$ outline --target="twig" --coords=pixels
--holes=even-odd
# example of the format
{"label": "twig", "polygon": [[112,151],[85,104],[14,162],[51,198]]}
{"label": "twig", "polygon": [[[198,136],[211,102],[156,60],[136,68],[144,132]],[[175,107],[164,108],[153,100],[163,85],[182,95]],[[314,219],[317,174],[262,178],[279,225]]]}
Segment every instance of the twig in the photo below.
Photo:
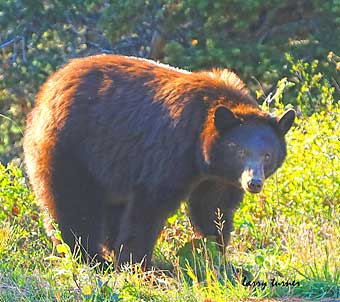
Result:
{"label": "twig", "polygon": [[28,61],[27,60],[25,48],[25,40],[23,36],[16,36],[16,37],[0,45],[0,49],[2,49],[11,45],[13,45],[13,54],[11,58],[10,59],[11,62],[15,62],[17,57],[17,42],[21,41],[21,45],[22,61],[24,62]]}
{"label": "twig", "polygon": [[24,134],[21,128],[14,120],[7,116],[0,113],[0,118],[4,118],[4,119],[8,120],[14,124],[14,126],[16,126],[19,130],[22,136],[24,135]]}
{"label": "twig", "polygon": [[4,48],[21,40],[22,40],[22,36],[17,36],[11,40],[6,42],[1,45],[0,44],[0,49]]}
{"label": "twig", "polygon": [[255,76],[251,76],[252,79],[255,80],[261,89],[263,94],[264,98],[267,98],[267,95],[261,83]]}
{"label": "twig", "polygon": [[25,48],[25,41],[24,37],[22,37],[21,42],[22,59],[23,60],[26,64],[27,60]]}

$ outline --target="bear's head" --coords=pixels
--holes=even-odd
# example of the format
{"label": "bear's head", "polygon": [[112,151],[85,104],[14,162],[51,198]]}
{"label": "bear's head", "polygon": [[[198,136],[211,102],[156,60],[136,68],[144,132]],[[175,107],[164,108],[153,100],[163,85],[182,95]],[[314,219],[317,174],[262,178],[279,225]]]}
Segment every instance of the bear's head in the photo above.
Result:
{"label": "bear's head", "polygon": [[260,114],[238,115],[226,107],[222,105],[214,109],[211,125],[213,129],[208,136],[202,136],[202,149],[206,170],[209,175],[215,176],[221,178],[228,183],[241,188],[246,191],[253,193],[259,193],[263,186],[264,180],[272,174],[280,167],[284,160],[286,155],[286,145],[284,137],[291,127],[295,118],[295,110],[289,110],[279,117],[273,117],[268,115],[264,115],[262,111],[259,111]]}

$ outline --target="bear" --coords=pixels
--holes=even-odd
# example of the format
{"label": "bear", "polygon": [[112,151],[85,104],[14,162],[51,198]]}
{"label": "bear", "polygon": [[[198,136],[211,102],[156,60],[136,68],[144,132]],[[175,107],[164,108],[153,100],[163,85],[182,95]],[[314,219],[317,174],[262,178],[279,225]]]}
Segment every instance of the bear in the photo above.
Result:
{"label": "bear", "polygon": [[222,236],[227,243],[232,226],[233,213],[243,199],[244,192],[259,193],[265,180],[281,166],[286,156],[285,135],[294,123],[295,112],[292,108],[277,118],[262,110],[239,77],[227,69],[190,72],[146,59],[116,55],[95,55],[87,57],[74,59],[50,76],[37,94],[35,105],[28,117],[24,138],[24,154],[27,174],[36,198],[42,209],[47,209],[48,213],[45,225],[49,235],[52,228],[49,216],[58,223],[63,240],[73,248],[77,238],[81,238],[81,242],[89,255],[105,262],[103,248],[115,254],[119,264],[130,262],[150,263],[154,245],[166,219],[177,209],[182,201],[187,200],[192,225],[204,236],[219,236],[214,222],[216,207],[223,211],[225,223]]}

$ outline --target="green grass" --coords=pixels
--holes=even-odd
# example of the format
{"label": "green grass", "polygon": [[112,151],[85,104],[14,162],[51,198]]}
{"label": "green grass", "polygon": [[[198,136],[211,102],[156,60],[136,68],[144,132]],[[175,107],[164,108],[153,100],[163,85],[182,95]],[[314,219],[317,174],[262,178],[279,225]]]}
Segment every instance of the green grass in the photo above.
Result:
{"label": "green grass", "polygon": [[[235,229],[223,258],[212,241],[196,239],[186,214],[185,202],[174,216],[169,218],[158,240],[154,257],[156,262],[171,269],[163,272],[159,270],[144,272],[138,267],[128,268],[118,273],[111,269],[103,271],[94,263],[85,265],[77,262],[77,253],[69,250],[65,245],[58,246],[58,250],[66,252],[66,257],[60,257],[43,230],[42,215],[37,206],[23,174],[23,168],[12,163],[6,166],[0,165],[0,301],[207,301],[228,301],[274,299],[303,299],[340,298],[340,106],[332,105],[309,117],[299,119],[287,138],[289,147],[286,162],[273,177],[267,180],[263,193],[259,195],[247,195],[234,218]],[[294,281],[300,286],[268,286],[273,278],[278,281]],[[252,287],[243,285],[245,276],[249,281],[252,274],[259,286]]]}

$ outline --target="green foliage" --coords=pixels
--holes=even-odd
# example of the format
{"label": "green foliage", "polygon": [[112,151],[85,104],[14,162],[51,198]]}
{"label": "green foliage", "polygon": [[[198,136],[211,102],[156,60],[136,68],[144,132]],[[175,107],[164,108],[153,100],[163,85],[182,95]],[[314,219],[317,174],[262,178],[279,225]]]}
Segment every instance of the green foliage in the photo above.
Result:
{"label": "green foliage", "polygon": [[[26,184],[26,180],[23,176],[22,170],[11,164],[6,167],[0,164],[0,226],[4,234],[0,239],[0,262],[5,266],[23,266],[29,270],[38,266],[41,268],[42,264],[31,259],[32,254],[38,254],[48,246],[48,242],[44,234],[43,226],[39,209],[33,202],[33,196]],[[21,257],[17,259],[12,259],[12,253],[20,253]]]}
{"label": "green foliage", "polygon": [[[334,29],[336,16],[334,12],[317,1],[299,2],[294,3],[287,1],[216,1],[212,2],[184,0],[171,5],[171,1],[163,3],[164,15],[161,23],[170,37],[165,50],[165,61],[191,69],[226,66],[236,70],[248,81],[252,76],[269,85],[285,75],[282,67],[285,63],[283,57],[284,52],[290,52],[296,57],[310,60],[325,57],[331,49],[338,53],[338,46],[334,38],[340,35],[339,31]],[[318,13],[321,7],[323,15]],[[197,39],[197,43],[192,43],[193,39]]]}
{"label": "green foliage", "polygon": [[0,271],[1,281],[0,301],[18,301],[24,296],[28,297],[26,301],[41,301],[40,296],[51,297],[49,290],[36,284],[43,281],[39,278],[32,278],[31,274],[34,270],[45,272],[47,268],[43,258],[48,254],[50,245],[44,233],[40,211],[33,201],[33,196],[28,187],[22,171],[14,164],[10,164],[6,167],[0,164]]}
{"label": "green foliage", "polygon": [[[295,61],[292,55],[286,54],[286,58],[290,66],[290,70],[293,77],[289,80],[290,87],[295,87],[294,92],[290,94],[296,102],[290,102],[297,106],[299,110],[308,115],[310,115],[314,112],[320,111],[322,109],[327,110],[327,108],[330,104],[338,102],[340,95],[335,95],[335,88],[331,83],[329,79],[331,79],[335,82],[335,73],[333,77],[326,77],[326,74],[322,72],[322,68],[318,60],[315,60],[310,63],[299,60]],[[333,58],[334,54],[331,54],[327,57]]]}
{"label": "green foliage", "polygon": [[0,160],[7,162],[12,158],[21,154],[21,145],[22,135],[25,125],[26,115],[31,108],[36,93],[39,87],[56,68],[72,57],[85,55],[87,47],[85,36],[91,24],[84,25],[83,14],[89,14],[92,7],[87,1],[73,1],[71,7],[67,1],[50,1],[46,2],[36,1],[16,1],[0,1],[0,45],[4,42],[14,40],[11,44],[1,50],[0,58]]}

